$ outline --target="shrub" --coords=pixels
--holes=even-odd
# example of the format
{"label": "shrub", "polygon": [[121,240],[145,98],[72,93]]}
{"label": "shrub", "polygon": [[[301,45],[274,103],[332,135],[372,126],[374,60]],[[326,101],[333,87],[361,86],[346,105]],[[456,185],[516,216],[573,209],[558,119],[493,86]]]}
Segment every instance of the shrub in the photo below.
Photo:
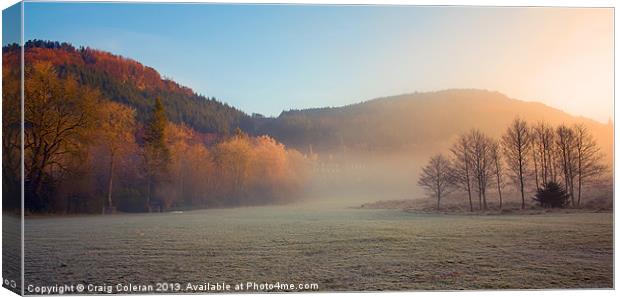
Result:
{"label": "shrub", "polygon": [[537,201],[540,206],[547,208],[562,208],[568,205],[569,201],[569,195],[564,191],[559,183],[555,182],[548,182],[542,188],[538,188],[537,192],[533,200]]}

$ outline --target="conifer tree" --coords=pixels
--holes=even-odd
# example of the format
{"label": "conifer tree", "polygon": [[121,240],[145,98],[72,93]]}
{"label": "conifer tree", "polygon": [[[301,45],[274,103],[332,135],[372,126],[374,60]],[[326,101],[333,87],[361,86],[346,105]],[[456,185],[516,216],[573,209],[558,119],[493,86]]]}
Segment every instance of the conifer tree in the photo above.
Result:
{"label": "conifer tree", "polygon": [[158,199],[154,199],[154,192],[158,186],[165,182],[167,178],[170,160],[170,151],[166,143],[165,132],[168,123],[163,106],[160,99],[156,98],[155,104],[151,115],[145,125],[144,134],[144,157],[145,173],[147,181],[146,197],[147,207],[149,209],[152,202],[161,203]]}

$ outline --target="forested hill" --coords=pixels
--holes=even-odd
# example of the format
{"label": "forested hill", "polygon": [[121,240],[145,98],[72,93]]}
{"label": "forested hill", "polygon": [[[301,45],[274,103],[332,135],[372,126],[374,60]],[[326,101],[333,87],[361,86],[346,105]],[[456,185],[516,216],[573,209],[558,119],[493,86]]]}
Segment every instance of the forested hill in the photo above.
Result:
{"label": "forested hill", "polygon": [[[80,83],[100,91],[104,97],[114,101],[126,104],[136,109],[138,120],[145,120],[157,97],[161,99],[169,119],[177,123],[184,123],[196,130],[203,133],[214,133],[220,135],[230,134],[237,126],[244,130],[252,130],[251,118],[241,111],[217,100],[196,94],[192,89],[182,86],[171,80],[163,78],[156,70],[133,60],[99,50],[88,48],[77,48],[67,43],[48,41],[32,40],[25,43],[25,63],[38,62],[49,62],[53,64],[61,77],[71,75]],[[3,48],[4,58],[20,58],[15,54],[20,48],[16,46],[7,46]]]}
{"label": "forested hill", "polygon": [[[196,94],[193,90],[161,76],[156,70],[133,60],[92,48],[77,48],[67,43],[33,40],[25,44],[26,63],[47,61],[53,64],[61,76],[71,75],[81,83],[98,90],[106,97],[114,101],[126,104],[136,109],[138,120],[145,120],[157,97],[161,99],[169,119],[177,123],[184,123],[195,130],[204,133],[212,133],[220,136],[229,134],[238,127],[251,135],[267,134],[287,145],[308,153],[312,147],[315,152],[344,151],[363,151],[374,152],[386,150],[435,150],[447,147],[458,134],[473,128],[477,128],[493,137],[498,137],[515,117],[520,117],[531,123],[543,120],[553,125],[583,123],[591,130],[605,152],[611,155],[613,140],[613,125],[603,124],[586,118],[576,117],[540,103],[516,100],[497,92],[471,89],[457,89],[432,92],[406,94],[375,99],[347,106],[285,111],[275,118],[252,116],[222,102]],[[18,59],[19,48],[15,46],[3,47],[3,59]]]}
{"label": "forested hill", "polygon": [[434,150],[446,148],[456,135],[474,128],[479,129],[493,137],[499,137],[514,118],[519,117],[531,123],[543,120],[553,125],[581,123],[585,124],[599,141],[604,151],[610,153],[613,142],[613,127],[611,123],[603,124],[586,118],[573,116],[562,111],[537,102],[527,102],[510,98],[500,93],[483,90],[469,89],[455,89],[442,91],[407,94],[376,99],[341,107],[285,111],[276,119],[264,122],[259,128],[262,133],[269,134],[286,144],[306,151],[311,143],[315,151],[323,150],[338,151],[343,149],[369,151],[391,150],[395,149]]}

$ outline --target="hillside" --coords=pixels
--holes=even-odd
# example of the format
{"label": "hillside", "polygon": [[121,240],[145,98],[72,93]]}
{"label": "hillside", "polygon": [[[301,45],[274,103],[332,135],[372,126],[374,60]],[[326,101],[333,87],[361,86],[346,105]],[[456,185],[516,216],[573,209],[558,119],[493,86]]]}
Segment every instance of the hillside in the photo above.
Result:
{"label": "hillside", "polygon": [[[136,61],[106,52],[89,48],[75,48],[71,44],[47,41],[33,40],[25,43],[25,63],[42,62],[52,63],[61,77],[72,76],[80,83],[100,91],[105,97],[111,100],[128,105],[136,109],[139,120],[144,120],[154,104],[155,98],[160,97],[165,107],[168,118],[175,123],[184,123],[201,133],[228,134],[238,127],[247,130],[251,129],[250,117],[237,109],[214,99],[197,94],[191,89],[168,79],[163,78],[157,71]],[[14,53],[20,49],[15,46],[7,46],[3,48],[4,61],[20,58]]]}
{"label": "hillside", "polygon": [[[138,121],[144,120],[157,97],[162,99],[168,118],[175,123],[183,123],[199,132],[219,136],[229,134],[238,127],[252,135],[270,135],[285,144],[306,152],[313,150],[317,152],[349,151],[364,152],[391,151],[395,150],[425,152],[445,149],[456,135],[472,128],[477,128],[497,138],[517,115],[531,123],[543,120],[555,125],[562,123],[584,123],[598,139],[604,151],[611,155],[613,140],[613,127],[610,123],[604,124],[585,118],[573,116],[562,111],[540,103],[520,101],[492,91],[469,89],[457,89],[432,92],[406,94],[375,99],[340,107],[331,107],[284,111],[276,118],[253,117],[225,103],[197,94],[191,89],[161,76],[156,70],[133,60],[92,48],[76,48],[66,43],[34,40],[26,42],[25,49],[26,64],[34,62],[49,62],[55,65],[60,76],[74,76],[80,83],[98,90],[107,98],[136,108]],[[16,46],[3,47],[4,60],[18,59]]]}
{"label": "hillside", "polygon": [[406,94],[375,99],[342,107],[284,111],[278,118],[263,123],[259,128],[261,132],[272,135],[286,144],[305,150],[312,144],[314,150],[325,150],[330,151],[344,149],[367,151],[375,151],[401,149],[437,150],[446,148],[456,135],[473,128],[477,128],[496,138],[503,133],[509,122],[518,116],[531,123],[543,120],[553,125],[582,123],[589,127],[606,152],[610,152],[613,141],[613,127],[611,123],[603,124],[586,118],[573,116],[562,111],[539,103],[516,100],[497,92],[469,89],[455,89],[434,92]]}

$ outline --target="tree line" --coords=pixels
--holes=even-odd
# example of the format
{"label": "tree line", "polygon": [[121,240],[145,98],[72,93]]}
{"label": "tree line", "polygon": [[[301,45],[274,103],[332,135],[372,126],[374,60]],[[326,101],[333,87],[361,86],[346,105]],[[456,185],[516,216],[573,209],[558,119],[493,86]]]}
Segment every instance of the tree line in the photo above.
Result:
{"label": "tree line", "polygon": [[505,187],[510,187],[519,193],[522,209],[526,208],[526,200],[531,190],[537,191],[560,186],[567,195],[568,204],[573,207],[581,207],[584,189],[601,178],[608,168],[604,162],[604,156],[594,137],[583,124],[552,126],[545,122],[530,124],[516,117],[506,129],[501,138],[495,139],[476,129],[460,135],[450,148],[448,155],[440,154],[433,155],[423,169],[417,183],[429,192],[437,202],[437,209],[441,208],[441,199],[451,192],[458,191],[466,193],[470,211],[474,211],[476,203],[479,210],[488,210],[488,194],[490,190],[496,190],[500,209],[504,206]]}
{"label": "tree line", "polygon": [[[129,212],[155,211],[176,208],[223,207],[285,202],[300,191],[309,165],[307,159],[297,151],[289,149],[268,136],[251,137],[239,129],[214,143],[206,140],[205,135],[183,124],[168,121],[163,102],[159,97],[151,99],[151,109],[145,122],[137,121],[137,111],[129,106],[109,100],[96,90],[80,84],[75,77],[59,75],[57,67],[47,62],[26,63],[24,97],[24,182],[25,208],[27,212],[82,213],[96,213],[119,210]],[[3,166],[5,194],[20,195],[20,163],[15,161],[20,159],[20,124],[19,75],[10,75],[19,69],[4,69],[3,98],[5,111],[3,121]]]}

